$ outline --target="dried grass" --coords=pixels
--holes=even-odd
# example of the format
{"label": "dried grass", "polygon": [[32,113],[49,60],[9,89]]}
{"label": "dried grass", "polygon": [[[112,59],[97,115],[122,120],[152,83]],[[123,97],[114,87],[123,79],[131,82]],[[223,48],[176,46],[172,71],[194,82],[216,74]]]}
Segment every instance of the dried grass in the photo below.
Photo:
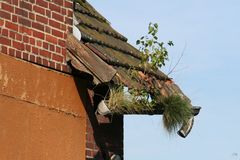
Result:
{"label": "dried grass", "polygon": [[142,105],[139,101],[136,101],[136,100],[132,95],[127,92],[124,91],[122,86],[117,88],[111,88],[110,91],[109,99],[107,100],[105,100],[105,102],[109,108],[112,112],[120,114],[129,113],[141,113],[142,110],[146,109],[146,107]]}

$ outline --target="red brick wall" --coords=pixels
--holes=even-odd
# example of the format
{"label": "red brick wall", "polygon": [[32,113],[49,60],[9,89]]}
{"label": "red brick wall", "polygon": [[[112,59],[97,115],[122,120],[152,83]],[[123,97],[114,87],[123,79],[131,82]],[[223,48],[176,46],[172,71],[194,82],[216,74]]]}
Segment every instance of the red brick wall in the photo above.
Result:
{"label": "red brick wall", "polygon": [[94,93],[93,91],[86,88],[89,84],[89,80],[84,80],[76,77],[75,81],[77,86],[84,105],[87,114],[86,125],[86,148],[85,152],[87,160],[106,160],[110,159],[111,155],[114,154],[123,155],[123,115],[119,116],[108,117],[104,116],[97,115],[95,114],[96,108],[97,107],[93,104],[98,102],[92,97],[94,97]]}
{"label": "red brick wall", "polygon": [[73,12],[72,7],[72,0],[2,0],[0,3],[0,52],[22,59],[48,67],[62,71],[67,71],[66,62],[66,46],[65,44],[66,40],[67,32],[72,32],[72,16]]}
{"label": "red brick wall", "polygon": [[[88,117],[87,115],[86,142],[86,158],[87,160],[91,160],[95,159],[100,160],[110,159],[110,157],[114,154],[120,155],[123,156],[123,116],[109,116],[109,117],[98,115],[95,114],[95,110],[93,106],[89,103],[85,103],[86,110]],[[91,92],[87,92],[89,93],[89,97],[92,97]],[[93,104],[93,100],[90,98],[91,99],[87,102],[92,102]]]}
{"label": "red brick wall", "polygon": [[95,159],[100,160],[110,159],[110,158],[113,154],[117,154],[118,155],[123,156],[123,116],[121,116],[109,118],[101,116],[97,116],[97,121],[93,121],[95,120],[91,118],[87,120],[86,139],[86,159],[91,160]]}

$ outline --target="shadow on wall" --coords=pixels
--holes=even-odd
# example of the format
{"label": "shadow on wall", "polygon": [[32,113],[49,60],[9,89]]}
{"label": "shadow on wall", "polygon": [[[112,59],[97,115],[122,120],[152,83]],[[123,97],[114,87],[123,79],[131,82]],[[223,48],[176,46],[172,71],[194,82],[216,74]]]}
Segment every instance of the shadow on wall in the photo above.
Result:
{"label": "shadow on wall", "polygon": [[[99,151],[96,156],[93,158],[88,158],[85,160],[99,160],[100,155],[99,157],[100,154]],[[113,155],[111,158],[111,160],[121,160],[124,158],[121,158],[121,157],[117,155]],[[109,158],[109,160],[110,160],[110,159]]]}
{"label": "shadow on wall", "polygon": [[[94,138],[94,142],[96,146],[93,146],[93,150],[97,148],[98,148],[98,152],[93,152],[95,153],[94,158],[87,158],[87,160],[103,160],[110,159],[111,155],[114,154],[123,155],[123,116],[115,116],[111,118],[111,122],[103,123],[99,123],[99,121],[96,115],[95,116],[96,107],[93,102],[95,102],[96,105],[99,100],[94,97],[93,90],[94,88],[93,79],[91,75],[84,73],[79,73],[79,71],[75,71],[73,70],[74,79],[81,99],[85,108],[89,121],[89,122],[92,127],[92,135]],[[104,119],[108,119],[105,116]],[[87,126],[88,130],[89,126]]]}
{"label": "shadow on wall", "polygon": [[[97,152],[97,153],[94,158],[86,158],[86,160],[96,160],[103,159],[103,157],[100,152]],[[105,158],[108,159],[110,160],[110,158]]]}

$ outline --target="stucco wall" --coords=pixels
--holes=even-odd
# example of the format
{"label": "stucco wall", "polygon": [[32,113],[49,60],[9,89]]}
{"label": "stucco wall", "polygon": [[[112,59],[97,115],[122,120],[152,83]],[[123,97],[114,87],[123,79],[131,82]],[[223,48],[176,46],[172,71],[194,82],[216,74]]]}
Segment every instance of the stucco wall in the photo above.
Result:
{"label": "stucco wall", "polygon": [[85,148],[86,140],[85,136],[86,132],[86,114],[83,105],[73,78],[71,76],[67,75],[40,67],[27,62],[24,62],[0,53],[0,160],[7,160],[17,159],[22,160],[54,159],[75,160],[85,160]]}

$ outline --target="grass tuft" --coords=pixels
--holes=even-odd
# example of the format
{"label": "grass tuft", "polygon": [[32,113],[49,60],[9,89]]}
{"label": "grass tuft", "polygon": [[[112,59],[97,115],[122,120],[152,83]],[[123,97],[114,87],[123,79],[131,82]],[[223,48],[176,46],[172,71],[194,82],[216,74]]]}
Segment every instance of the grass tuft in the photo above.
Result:
{"label": "grass tuft", "polygon": [[140,100],[136,100],[136,97],[135,97],[126,91],[126,93],[123,88],[124,87],[118,87],[116,88],[110,88],[109,99],[107,100],[105,100],[105,102],[110,110],[115,113],[122,114],[127,113],[131,114],[132,113],[140,113],[144,110],[148,110],[151,109],[146,106],[142,104]]}
{"label": "grass tuft", "polygon": [[174,95],[163,99],[162,103],[164,107],[163,120],[164,128],[170,133],[172,133],[179,129],[183,123],[187,123],[187,122],[192,115],[192,111],[190,107],[188,102],[180,97],[181,96]]}
{"label": "grass tuft", "polygon": [[[163,120],[164,128],[170,133],[175,133],[183,124],[188,122],[189,119],[192,115],[192,110],[188,101],[184,99],[177,95],[173,95],[171,96],[162,98],[162,99],[160,103],[154,107],[160,107],[160,106],[164,108],[163,116]],[[109,109],[114,113],[122,114],[127,113],[142,113],[147,110],[151,110],[154,111],[154,108],[153,108],[145,102],[145,103],[141,102],[141,98],[140,100],[135,97],[129,93],[124,91],[123,87],[117,87],[115,88],[110,88],[109,97],[109,99],[105,100],[105,102]]]}

